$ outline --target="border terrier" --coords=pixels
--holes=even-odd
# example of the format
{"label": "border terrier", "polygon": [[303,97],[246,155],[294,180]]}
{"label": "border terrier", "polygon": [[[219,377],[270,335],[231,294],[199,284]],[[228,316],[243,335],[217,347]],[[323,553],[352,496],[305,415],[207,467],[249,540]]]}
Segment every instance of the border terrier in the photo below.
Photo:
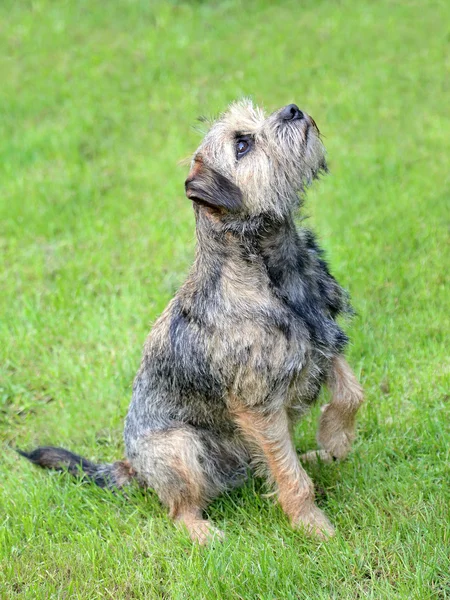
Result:
{"label": "border terrier", "polygon": [[343,459],[349,451],[355,432],[355,415],[363,399],[363,391],[342,353],[348,340],[335,318],[349,309],[346,294],[331,274],[312,231],[296,226],[294,220],[307,186],[327,167],[317,124],[293,103],[267,116],[248,100],[232,104],[210,128],[193,157],[185,188],[195,212],[197,241],[195,260],[186,280],[154,325],[145,344],[141,366],[135,379],[124,435],[127,460],[100,466],[63,449],[46,447],[22,454],[39,466],[85,473],[100,486],[122,487],[133,478],[156,492],[174,520],[186,526],[192,539],[204,544],[213,534],[221,535],[202,514],[208,503],[222,492],[244,481],[250,467],[258,466],[277,491],[279,503],[293,525],[321,538],[333,535],[333,526],[315,503],[313,483],[301,465],[293,443],[293,426],[317,398],[323,383],[329,387],[332,399],[322,410],[317,438],[322,450],[306,452],[304,459]]}

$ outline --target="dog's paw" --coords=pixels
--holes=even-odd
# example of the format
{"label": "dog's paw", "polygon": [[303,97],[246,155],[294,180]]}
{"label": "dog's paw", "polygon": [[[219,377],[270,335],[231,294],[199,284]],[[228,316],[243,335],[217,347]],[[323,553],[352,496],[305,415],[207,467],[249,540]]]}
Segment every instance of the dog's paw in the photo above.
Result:
{"label": "dog's paw", "polygon": [[322,411],[317,439],[320,446],[332,457],[338,459],[344,459],[350,451],[355,437],[355,423],[354,418],[350,418],[343,415],[341,411],[332,404],[327,404],[320,410]]}
{"label": "dog's paw", "polygon": [[224,537],[225,537],[223,532],[214,526],[207,520],[199,520],[189,525],[188,529],[189,533],[189,536],[192,541],[201,545],[206,545],[214,541],[223,541]]}
{"label": "dog's paw", "polygon": [[323,540],[328,539],[334,535],[335,531],[331,523],[322,511],[317,506],[313,505],[302,512],[295,520],[293,524],[295,528],[304,530],[307,535]]}

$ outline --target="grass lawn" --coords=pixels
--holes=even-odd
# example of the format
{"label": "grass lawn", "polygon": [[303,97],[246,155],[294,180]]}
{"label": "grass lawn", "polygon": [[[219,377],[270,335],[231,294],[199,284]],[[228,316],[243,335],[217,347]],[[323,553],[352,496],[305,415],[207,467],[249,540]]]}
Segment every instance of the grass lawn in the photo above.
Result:
{"label": "grass lawn", "polygon": [[[312,599],[400,598],[421,600],[450,598],[450,405],[448,357],[449,291],[445,287],[449,268],[448,225],[450,191],[449,48],[450,4],[443,1],[333,0],[162,3],[137,0],[2,0],[0,7],[0,363],[0,598]],[[192,125],[200,114],[212,115],[243,94],[272,109],[294,101],[315,117],[325,136],[331,174],[313,187],[305,209],[327,252],[335,275],[350,291],[358,315],[347,327],[352,340],[347,356],[364,384],[368,399],[360,412],[358,440],[346,463],[308,467],[317,487],[318,502],[337,527],[337,536],[326,544],[310,540],[293,531],[258,479],[212,503],[208,514],[226,533],[226,542],[206,548],[193,547],[184,533],[176,530],[154,496],[132,488],[128,499],[73,480],[64,474],[41,472],[16,455],[10,446],[62,445],[101,462],[123,456],[122,428],[145,335],[188,271],[194,252],[194,214],[182,188],[187,168],[178,164],[194,150],[201,137]],[[298,451],[314,448],[318,406],[297,430]]]}

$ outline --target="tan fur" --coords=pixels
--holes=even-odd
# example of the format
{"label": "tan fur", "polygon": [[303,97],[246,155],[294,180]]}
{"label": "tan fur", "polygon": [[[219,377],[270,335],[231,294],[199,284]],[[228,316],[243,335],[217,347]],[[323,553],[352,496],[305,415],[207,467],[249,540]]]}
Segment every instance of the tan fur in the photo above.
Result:
{"label": "tan fur", "polygon": [[[171,431],[155,434],[143,441],[141,451],[146,460],[139,470],[141,479],[145,479],[145,472],[147,463],[149,470],[153,468],[152,461],[163,455],[167,467],[178,480],[178,485],[182,493],[175,495],[171,494],[169,485],[162,485],[161,490],[157,489],[160,499],[168,506],[169,514],[174,520],[182,522],[187,528],[192,538],[203,543],[205,534],[204,527],[196,521],[203,522],[201,518],[195,518],[195,515],[200,514],[205,505],[206,489],[204,478],[197,459],[199,451],[199,445],[187,430],[175,429]],[[197,530],[201,531],[197,535]]]}
{"label": "tan fur", "polygon": [[351,445],[355,437],[355,420],[356,414],[364,398],[363,389],[343,356],[336,356],[333,361],[328,381],[329,388],[332,394],[331,402],[322,408],[319,429],[317,438],[320,445],[332,456],[339,459],[345,458],[351,449]]}
{"label": "tan fur", "polygon": [[120,488],[127,484],[131,478],[135,476],[136,473],[127,460],[122,461],[118,461],[113,464],[114,481],[116,486]]}
{"label": "tan fur", "polygon": [[174,519],[176,523],[184,526],[187,530],[192,541],[199,543],[201,545],[205,545],[215,538],[222,540],[225,534],[215,527],[207,520],[202,518],[202,512],[199,508],[191,507],[186,507],[179,510],[177,514],[171,514],[170,516]]}
{"label": "tan fur", "polygon": [[300,464],[297,457],[289,431],[290,424],[284,409],[268,415],[236,406],[238,402],[234,400],[234,418],[248,440],[261,450],[273,479],[277,486],[279,503],[293,525],[303,527],[309,532],[324,537],[332,535],[334,531],[327,518],[314,503],[314,490],[312,482]]}

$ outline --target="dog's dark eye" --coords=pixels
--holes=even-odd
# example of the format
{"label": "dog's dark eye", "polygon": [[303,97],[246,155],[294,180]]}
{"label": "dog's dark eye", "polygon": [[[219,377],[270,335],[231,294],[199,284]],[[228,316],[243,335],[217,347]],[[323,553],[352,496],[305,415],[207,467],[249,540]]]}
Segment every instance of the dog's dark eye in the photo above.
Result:
{"label": "dog's dark eye", "polygon": [[242,157],[244,155],[250,150],[251,146],[250,141],[246,139],[238,139],[236,143],[236,154],[238,159]]}

